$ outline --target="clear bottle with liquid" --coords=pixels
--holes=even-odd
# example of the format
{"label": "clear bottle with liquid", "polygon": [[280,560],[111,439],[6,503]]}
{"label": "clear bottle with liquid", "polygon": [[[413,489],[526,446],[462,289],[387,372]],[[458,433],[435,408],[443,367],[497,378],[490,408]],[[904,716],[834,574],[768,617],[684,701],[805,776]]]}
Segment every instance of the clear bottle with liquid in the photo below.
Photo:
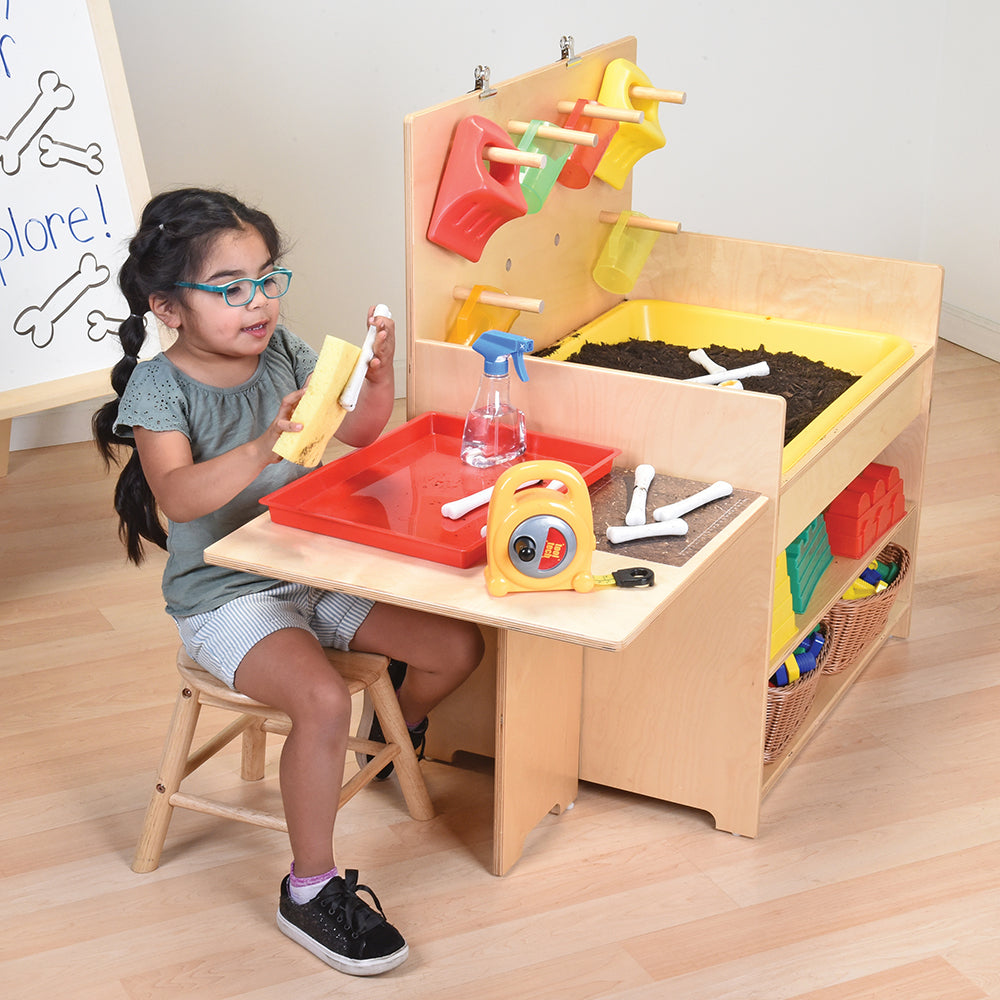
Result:
{"label": "clear bottle with liquid", "polygon": [[473,405],[466,416],[460,455],[465,464],[482,469],[517,460],[526,450],[526,426],[524,413],[510,403],[509,361],[513,360],[515,372],[522,381],[528,381],[523,355],[533,349],[533,340],[497,330],[488,330],[479,336],[472,346],[484,359],[484,369]]}

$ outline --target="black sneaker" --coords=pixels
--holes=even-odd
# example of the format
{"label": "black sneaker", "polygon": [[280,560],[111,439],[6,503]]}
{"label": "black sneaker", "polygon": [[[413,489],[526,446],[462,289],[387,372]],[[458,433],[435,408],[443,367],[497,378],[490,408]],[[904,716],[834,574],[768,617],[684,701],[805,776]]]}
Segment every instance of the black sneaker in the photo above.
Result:
{"label": "black sneaker", "polygon": [[[424,750],[429,719],[425,718],[417,727],[409,731],[411,742],[418,760],[424,759]],[[366,738],[374,742],[386,743],[377,715],[372,713],[369,730]],[[376,774],[376,780],[383,781],[390,777],[395,765],[391,762]],[[372,759],[369,755],[358,754],[359,761],[366,763]],[[364,732],[363,723],[358,732]]]}
{"label": "black sneaker", "polygon": [[[385,743],[385,738],[371,700],[365,692],[361,717],[358,728],[358,736],[374,742]],[[413,747],[419,760],[424,759],[424,751],[428,722],[426,718],[414,729],[409,731]],[[394,689],[398,691],[405,677],[407,665],[404,661],[390,660],[388,670]],[[376,774],[376,780],[383,781],[389,777],[394,769],[391,762]],[[362,769],[373,757],[359,751],[356,756],[357,766]]]}
{"label": "black sneaker", "polygon": [[[376,896],[369,887],[357,884],[358,870],[346,870],[344,877],[335,876],[313,900],[301,905],[294,903],[289,893],[289,876],[282,881],[277,922],[280,930],[333,968],[350,975],[365,976],[380,974],[399,966],[408,957],[408,946],[396,928],[387,921]],[[358,889],[367,892],[375,903],[375,910],[357,895]]]}

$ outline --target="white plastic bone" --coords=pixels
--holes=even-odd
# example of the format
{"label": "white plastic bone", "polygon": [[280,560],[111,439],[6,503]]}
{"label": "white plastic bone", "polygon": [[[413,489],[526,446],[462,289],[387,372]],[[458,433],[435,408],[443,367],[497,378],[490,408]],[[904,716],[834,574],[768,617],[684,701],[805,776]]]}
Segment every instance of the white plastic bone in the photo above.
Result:
{"label": "white plastic bone", "polygon": [[690,360],[701,365],[709,373],[717,373],[725,371],[725,367],[713,361],[702,348],[689,352],[689,357]]}
{"label": "white plastic bone", "polygon": [[688,383],[715,385],[728,380],[738,380],[744,378],[770,375],[770,370],[767,362],[761,362],[741,368],[716,372],[683,380]]}
{"label": "white plastic bone", "polygon": [[646,523],[646,505],[648,488],[656,474],[653,466],[646,464],[640,464],[635,471],[635,483],[629,507],[625,517],[625,524],[631,526],[640,525]]}
{"label": "white plastic bone", "polygon": [[[491,486],[475,493],[443,504],[441,510],[442,515],[453,520],[458,519],[475,509],[488,503],[494,491],[495,487]],[[521,484],[518,489],[538,484],[542,480],[536,479]]]}
{"label": "white plastic bone", "polygon": [[[339,405],[350,412],[355,409],[369,363],[374,355],[374,343],[377,329],[373,322],[369,327],[357,362],[339,398]],[[373,311],[373,318],[378,317],[391,318],[391,312],[385,304],[378,304]]]}
{"label": "white plastic bone", "polygon": [[611,525],[607,526],[606,535],[609,541],[615,544],[633,540],[656,537],[686,535],[688,528],[687,523],[681,519],[674,519],[669,521],[649,523],[637,526]]}
{"label": "white plastic bone", "polygon": [[[458,519],[473,510],[488,503],[491,498],[495,487],[491,486],[466,497],[445,503],[440,510],[443,515],[451,519]],[[556,480],[552,480],[547,484],[546,489],[559,490],[565,487],[563,482]],[[517,488],[516,492],[529,486],[538,485],[543,480],[536,479],[520,484]]]}
{"label": "white plastic bone", "polygon": [[655,509],[653,513],[654,521],[667,522],[684,515],[712,501],[732,495],[733,489],[732,485],[724,481],[716,481],[716,482],[689,497]]}

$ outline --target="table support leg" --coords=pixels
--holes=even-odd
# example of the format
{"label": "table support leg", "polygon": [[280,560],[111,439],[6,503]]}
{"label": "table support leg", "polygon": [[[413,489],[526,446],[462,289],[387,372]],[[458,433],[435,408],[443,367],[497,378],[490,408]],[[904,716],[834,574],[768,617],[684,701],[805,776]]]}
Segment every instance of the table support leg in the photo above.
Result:
{"label": "table support leg", "polygon": [[572,644],[501,630],[498,645],[497,680],[497,710],[493,874],[503,875],[521,855],[527,834],[549,811],[561,812],[575,800],[578,784],[583,649]]}

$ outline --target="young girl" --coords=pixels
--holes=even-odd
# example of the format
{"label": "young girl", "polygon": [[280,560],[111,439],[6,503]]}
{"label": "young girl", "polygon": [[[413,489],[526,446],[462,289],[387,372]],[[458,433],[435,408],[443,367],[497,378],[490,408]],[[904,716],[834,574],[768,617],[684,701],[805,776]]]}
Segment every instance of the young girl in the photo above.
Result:
{"label": "young girl", "polygon": [[[480,632],[469,623],[208,565],[203,561],[203,548],[259,514],[258,498],[309,471],[279,458],[272,449],[280,432],[302,430],[289,419],[317,359],[314,351],[278,323],[279,298],[287,291],[292,273],[280,267],[280,238],[269,217],[220,192],[186,188],[156,196],[146,207],[118,279],[131,313],[119,330],[125,357],[114,366],[111,382],[117,396],[94,415],[94,434],[106,461],[117,459],[120,446],[132,450],[114,493],[120,533],[131,561],[142,562],[143,538],[169,551],[162,584],[167,607],[192,658],[233,688],[286,713],[293,723],[280,757],[280,784],[294,863],[282,883],[277,920],[282,931],[334,967],[355,975],[375,974],[400,965],[409,951],[401,935],[385,918],[371,889],[375,910],[358,896],[357,871],[340,876],[334,862],[332,842],[352,708],[345,684],[323,654],[322,646],[382,653],[407,664],[397,696],[416,746],[429,711],[472,672],[484,652]],[[355,448],[373,442],[384,428],[393,407],[394,323],[378,317],[375,351],[356,410],[347,414],[335,437]],[[148,362],[137,363],[148,310],[178,335],[171,347]]]}

